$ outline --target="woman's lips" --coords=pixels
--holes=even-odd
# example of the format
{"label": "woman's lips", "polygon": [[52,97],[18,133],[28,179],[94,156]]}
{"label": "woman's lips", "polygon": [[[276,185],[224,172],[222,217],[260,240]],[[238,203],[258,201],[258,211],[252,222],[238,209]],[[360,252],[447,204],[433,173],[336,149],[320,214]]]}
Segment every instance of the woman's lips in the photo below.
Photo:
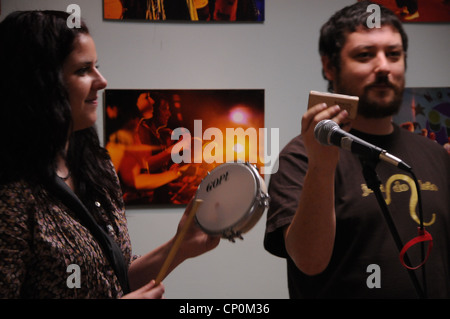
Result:
{"label": "woman's lips", "polygon": [[85,100],[85,102],[91,104],[98,105],[98,100],[96,96],[95,98],[93,98]]}

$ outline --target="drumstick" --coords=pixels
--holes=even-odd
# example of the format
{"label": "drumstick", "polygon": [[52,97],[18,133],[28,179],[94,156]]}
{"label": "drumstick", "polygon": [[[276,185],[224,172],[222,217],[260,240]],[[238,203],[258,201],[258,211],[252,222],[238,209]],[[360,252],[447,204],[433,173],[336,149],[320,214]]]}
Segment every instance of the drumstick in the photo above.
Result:
{"label": "drumstick", "polygon": [[194,202],[192,207],[189,213],[186,221],[183,227],[177,237],[158,275],[156,279],[155,286],[159,285],[165,276],[167,271],[173,260],[180,246],[189,227],[192,222],[197,210],[199,205],[204,201],[200,199],[196,199]]}

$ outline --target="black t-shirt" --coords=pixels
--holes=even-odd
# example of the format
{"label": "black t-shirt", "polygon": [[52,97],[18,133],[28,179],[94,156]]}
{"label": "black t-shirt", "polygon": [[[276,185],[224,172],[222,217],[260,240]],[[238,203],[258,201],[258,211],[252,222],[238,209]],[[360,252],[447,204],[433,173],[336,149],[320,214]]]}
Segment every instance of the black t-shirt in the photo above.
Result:
{"label": "black t-shirt", "polygon": [[[401,265],[399,258],[399,252],[374,194],[367,186],[362,171],[362,166],[359,158],[350,152],[341,149],[335,180],[336,232],[334,251],[328,267],[321,274],[310,276],[303,274],[295,265],[286,253],[282,231],[291,221],[296,211],[307,167],[307,158],[301,136],[297,136],[280,153],[278,171],[270,177],[269,192],[271,200],[267,218],[266,234],[264,241],[265,248],[273,254],[287,259],[290,298],[417,298],[418,295],[406,268]],[[395,126],[394,132],[386,136],[373,136],[354,131],[352,133],[398,157],[411,166],[420,183],[425,229],[433,236],[433,248],[430,256],[425,265],[426,291],[429,298],[450,298],[449,256],[450,251],[450,157],[442,147],[428,139]],[[419,210],[415,185],[411,174],[385,162],[379,162],[375,169],[381,184],[381,190],[403,245],[418,235],[419,219]],[[421,245],[414,245],[407,253],[414,267],[422,262]],[[422,267],[414,271],[423,290]]]}

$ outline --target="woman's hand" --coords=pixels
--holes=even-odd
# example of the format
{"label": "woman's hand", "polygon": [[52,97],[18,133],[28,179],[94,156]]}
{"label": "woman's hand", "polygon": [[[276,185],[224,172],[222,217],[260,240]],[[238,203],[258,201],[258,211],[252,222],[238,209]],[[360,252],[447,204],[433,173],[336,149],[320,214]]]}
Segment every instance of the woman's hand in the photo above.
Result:
{"label": "woman's hand", "polygon": [[149,284],[149,280],[153,279],[163,280],[169,273],[185,260],[189,258],[195,257],[213,249],[219,244],[220,237],[208,235],[201,230],[191,218],[187,229],[184,228],[188,219],[193,217],[190,213],[193,206],[193,201],[191,200],[184,213],[178,225],[176,235],[169,241],[152,251],[143,256],[134,260],[131,265],[128,272],[131,289],[136,289],[130,294],[129,298],[138,298],[150,296],[161,297],[164,291],[164,287],[160,285],[154,287],[156,281],[152,280]]}
{"label": "woman's hand", "polygon": [[[213,249],[218,246],[220,240],[220,236],[211,236],[202,231],[199,226],[195,222],[195,220],[193,220],[190,225],[185,234],[185,236],[180,248],[179,253],[184,259],[195,257]],[[188,218],[189,213],[193,207],[193,200],[191,200],[188,205],[178,225],[176,237],[183,228]]]}
{"label": "woman's hand", "polygon": [[151,280],[149,283],[134,291],[124,296],[122,299],[162,299],[165,291],[165,286],[161,283],[157,286],[155,286],[155,280]]}

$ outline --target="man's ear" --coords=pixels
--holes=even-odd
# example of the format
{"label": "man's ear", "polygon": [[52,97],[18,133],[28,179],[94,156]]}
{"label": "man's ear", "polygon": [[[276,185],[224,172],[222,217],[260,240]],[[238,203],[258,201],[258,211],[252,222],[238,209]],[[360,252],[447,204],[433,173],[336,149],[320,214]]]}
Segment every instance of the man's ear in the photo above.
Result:
{"label": "man's ear", "polygon": [[336,76],[336,69],[332,64],[329,57],[327,56],[321,56],[322,67],[323,73],[327,80],[333,82]]}

